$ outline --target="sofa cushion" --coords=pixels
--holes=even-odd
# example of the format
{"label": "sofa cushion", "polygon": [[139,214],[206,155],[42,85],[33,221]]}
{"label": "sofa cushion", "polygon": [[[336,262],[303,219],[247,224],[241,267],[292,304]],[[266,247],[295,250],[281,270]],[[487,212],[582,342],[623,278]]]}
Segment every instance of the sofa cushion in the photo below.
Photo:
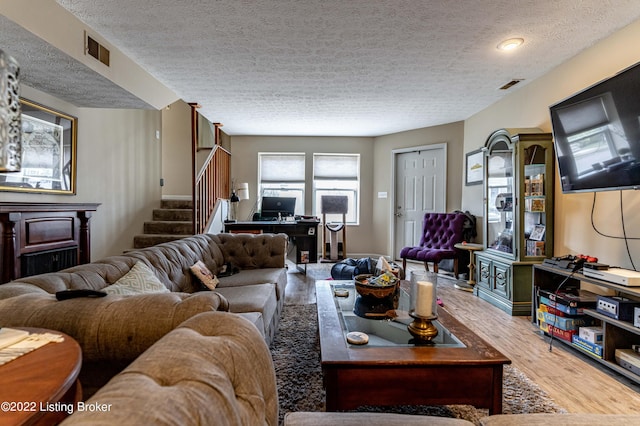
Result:
{"label": "sofa cushion", "polygon": [[160,282],[151,269],[141,262],[137,262],[132,269],[115,283],[105,288],[104,291],[108,294],[131,295],[138,294],[161,293],[166,293],[170,291]]}
{"label": "sofa cushion", "polygon": [[239,272],[230,276],[223,277],[219,277],[219,281],[218,288],[224,288],[258,284],[271,283],[276,284],[276,294],[277,300],[280,300],[285,293],[285,289],[287,281],[287,271],[283,268],[263,268],[261,269],[252,269],[242,270]]}
{"label": "sofa cushion", "polygon": [[275,313],[277,308],[277,302],[275,294],[275,284],[259,284],[255,285],[248,285],[235,287],[217,288],[216,292],[222,295],[229,303],[229,311],[234,313],[257,312],[261,312],[264,323],[264,329],[269,331],[271,320]]}
{"label": "sofa cushion", "polygon": [[266,335],[264,325],[264,320],[260,312],[246,312],[242,313],[238,313],[234,314],[244,318],[250,321],[257,328],[261,335],[262,335],[264,339]]}
{"label": "sofa cushion", "polygon": [[32,293],[45,293],[54,294],[59,291],[71,289],[79,289],[102,290],[128,273],[138,260],[134,258],[122,256],[114,256],[87,264],[79,265],[62,271],[25,277],[0,286],[0,300],[23,294]]}
{"label": "sofa cushion", "polygon": [[190,270],[203,286],[203,290],[204,289],[214,290],[219,282],[217,278],[206,266],[202,261],[198,260],[197,262],[190,267]]}
{"label": "sofa cushion", "polygon": [[241,270],[263,268],[284,268],[286,259],[286,252],[288,237],[284,234],[223,234],[225,233],[212,236],[213,240],[217,243],[224,256],[224,262],[241,269]]}

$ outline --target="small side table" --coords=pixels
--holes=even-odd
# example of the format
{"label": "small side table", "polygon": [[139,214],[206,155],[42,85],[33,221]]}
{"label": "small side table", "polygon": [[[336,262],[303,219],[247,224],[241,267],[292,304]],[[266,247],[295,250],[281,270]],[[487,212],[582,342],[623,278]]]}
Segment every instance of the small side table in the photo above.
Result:
{"label": "small side table", "polygon": [[454,286],[461,290],[472,292],[474,287],[476,283],[475,276],[475,251],[480,251],[484,248],[482,244],[468,243],[458,243],[453,246],[458,249],[465,250],[469,252],[469,265],[468,263],[469,273],[467,283],[470,287],[465,287],[457,285]]}
{"label": "small side table", "polygon": [[77,402],[82,401],[82,390],[78,377],[82,363],[82,355],[81,348],[75,340],[62,332],[37,328],[16,327],[32,332],[42,333],[49,332],[62,335],[65,341],[57,343],[49,343],[12,361],[0,366],[0,401],[14,405],[7,405],[0,413],[0,424],[7,425],[40,424],[58,424],[69,414],[71,406],[75,412]]}

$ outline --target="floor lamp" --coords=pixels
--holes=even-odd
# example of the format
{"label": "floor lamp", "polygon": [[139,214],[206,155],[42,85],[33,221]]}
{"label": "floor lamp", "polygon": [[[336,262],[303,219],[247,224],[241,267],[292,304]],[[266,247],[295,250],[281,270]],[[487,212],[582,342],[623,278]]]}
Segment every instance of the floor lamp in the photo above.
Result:
{"label": "floor lamp", "polygon": [[233,188],[231,196],[229,200],[229,207],[228,218],[226,222],[237,222],[238,213],[237,211],[240,201],[244,200],[249,199],[249,192],[248,183],[240,183],[237,188]]}

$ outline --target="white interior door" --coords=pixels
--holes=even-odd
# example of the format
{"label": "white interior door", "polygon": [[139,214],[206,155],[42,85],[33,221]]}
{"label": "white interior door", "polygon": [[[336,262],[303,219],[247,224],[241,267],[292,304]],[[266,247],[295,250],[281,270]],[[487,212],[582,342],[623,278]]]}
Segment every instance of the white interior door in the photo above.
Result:
{"label": "white interior door", "polygon": [[430,148],[426,147],[415,151],[399,152],[395,154],[395,180],[394,197],[395,203],[394,248],[395,255],[398,259],[400,251],[403,247],[418,245],[422,228],[422,220],[425,213],[440,213],[445,212],[446,206],[446,145],[442,144]]}

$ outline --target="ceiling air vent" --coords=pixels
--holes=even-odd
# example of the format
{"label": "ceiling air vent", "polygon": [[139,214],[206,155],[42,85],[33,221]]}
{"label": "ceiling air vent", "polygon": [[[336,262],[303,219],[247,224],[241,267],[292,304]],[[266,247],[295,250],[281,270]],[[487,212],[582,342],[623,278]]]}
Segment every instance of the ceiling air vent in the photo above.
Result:
{"label": "ceiling air vent", "polygon": [[525,79],[514,79],[512,80],[501,87],[500,86],[500,90],[507,90],[509,89],[520,82],[524,80]]}
{"label": "ceiling air vent", "polygon": [[102,45],[91,36],[85,32],[85,53],[94,58],[98,60],[107,66],[111,65],[110,64],[110,52],[107,48]]}

